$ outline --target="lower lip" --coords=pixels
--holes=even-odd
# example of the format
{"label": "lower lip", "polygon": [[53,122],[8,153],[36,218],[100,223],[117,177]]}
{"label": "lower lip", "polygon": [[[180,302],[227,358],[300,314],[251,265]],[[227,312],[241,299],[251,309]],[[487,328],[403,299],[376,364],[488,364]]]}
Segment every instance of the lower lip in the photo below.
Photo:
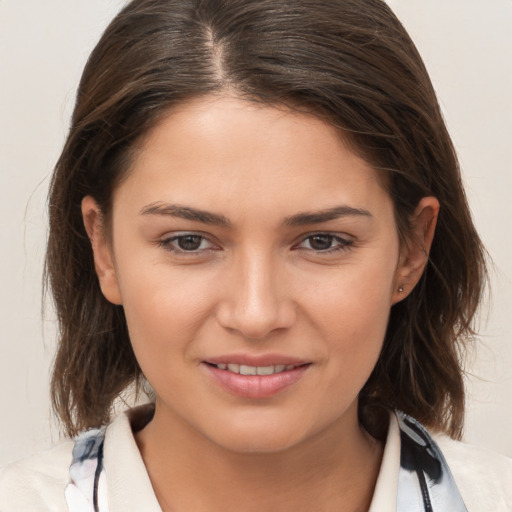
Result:
{"label": "lower lip", "polygon": [[227,370],[223,370],[209,364],[203,363],[209,373],[220,386],[230,392],[241,397],[252,398],[269,398],[284,390],[300,380],[309,367],[309,364],[299,366],[289,370],[270,375],[242,375],[231,372]]}

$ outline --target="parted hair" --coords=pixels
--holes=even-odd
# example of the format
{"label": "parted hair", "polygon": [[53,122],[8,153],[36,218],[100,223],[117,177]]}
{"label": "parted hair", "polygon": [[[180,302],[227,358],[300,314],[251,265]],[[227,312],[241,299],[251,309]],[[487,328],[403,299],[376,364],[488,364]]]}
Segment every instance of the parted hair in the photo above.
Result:
{"label": "parted hair", "polygon": [[463,363],[465,350],[474,333],[473,321],[486,280],[485,252],[472,221],[462,183],[457,158],[425,66],[408,34],[383,0],[132,0],[110,23],[88,60],[80,82],[67,140],[54,171],[49,194],[49,235],[45,269],[46,285],[53,297],[59,323],[58,346],[53,368],[51,388],[53,406],[68,436],[108,422],[114,400],[130,385],[141,386],[145,381],[131,347],[123,307],[109,303],[102,294],[95,271],[91,245],[83,225],[80,202],[87,194],[95,198],[108,224],[113,191],[129,170],[143,136],[178,103],[196,97],[227,92],[252,101],[310,112],[339,129],[344,139],[379,172],[385,173],[388,190],[394,204],[397,229],[402,240],[407,240],[410,219],[421,197],[435,196],[441,205],[433,244],[423,277],[407,298],[392,307],[380,358],[359,396],[359,417],[364,426],[378,437],[382,410],[400,409],[429,427],[460,438],[464,411]]}

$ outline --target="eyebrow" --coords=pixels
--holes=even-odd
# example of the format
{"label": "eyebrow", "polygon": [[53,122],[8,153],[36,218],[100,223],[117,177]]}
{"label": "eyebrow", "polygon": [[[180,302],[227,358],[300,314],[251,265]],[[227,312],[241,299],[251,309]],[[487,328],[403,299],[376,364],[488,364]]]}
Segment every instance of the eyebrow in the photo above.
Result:
{"label": "eyebrow", "polygon": [[[175,217],[223,227],[232,227],[231,221],[225,216],[206,211],[184,206],[158,202],[152,203],[142,208],[140,212],[141,215],[158,215]],[[326,222],[344,217],[359,217],[374,218],[368,210],[346,206],[338,206],[328,209],[311,212],[303,212],[284,218],[283,225],[289,226],[299,226]]]}
{"label": "eyebrow", "polygon": [[368,210],[346,206],[338,206],[331,208],[314,212],[306,212],[297,214],[286,218],[283,224],[290,226],[299,226],[326,222],[344,217],[364,217],[372,219],[373,215]]}
{"label": "eyebrow", "polygon": [[141,215],[161,215],[175,217],[200,222],[206,224],[215,225],[225,227],[231,227],[231,222],[225,216],[189,207],[171,204],[153,203],[146,206],[141,209]]}

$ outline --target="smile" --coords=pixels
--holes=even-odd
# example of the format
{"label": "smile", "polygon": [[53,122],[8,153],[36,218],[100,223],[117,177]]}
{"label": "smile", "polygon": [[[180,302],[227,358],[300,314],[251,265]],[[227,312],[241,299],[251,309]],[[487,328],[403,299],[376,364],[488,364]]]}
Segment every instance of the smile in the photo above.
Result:
{"label": "smile", "polygon": [[252,366],[240,364],[232,363],[220,363],[212,365],[221,370],[225,370],[236,374],[243,375],[272,375],[284,372],[285,371],[293,370],[296,366],[291,364],[287,365],[282,364],[266,366]]}
{"label": "smile", "polygon": [[[259,361],[254,361],[255,358],[247,357],[223,357],[222,360],[203,361],[203,367],[212,380],[222,389],[233,395],[245,398],[260,399],[273,397],[302,380],[304,376],[312,365],[311,363],[284,357],[277,358],[271,357],[261,357]],[[239,362],[232,362],[234,358]]]}

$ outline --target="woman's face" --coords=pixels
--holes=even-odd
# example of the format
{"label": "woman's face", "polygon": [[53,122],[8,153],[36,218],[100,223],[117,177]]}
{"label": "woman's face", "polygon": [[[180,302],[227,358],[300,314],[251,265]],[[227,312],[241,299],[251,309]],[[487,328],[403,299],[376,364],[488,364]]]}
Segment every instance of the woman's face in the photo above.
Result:
{"label": "woman's face", "polygon": [[[322,432],[357,422],[357,397],[379,357],[392,304],[399,299],[400,281],[410,269],[400,251],[392,201],[378,178],[377,173],[340,141],[337,131],[319,119],[228,97],[196,99],[177,108],[148,135],[128,177],[114,192],[111,244],[92,234],[97,269],[104,294],[111,302],[123,304],[135,354],[143,372],[157,393],[157,413],[226,448],[251,452],[274,451],[293,446]],[[83,202],[85,222],[91,234],[98,228],[98,214],[91,197]]]}

